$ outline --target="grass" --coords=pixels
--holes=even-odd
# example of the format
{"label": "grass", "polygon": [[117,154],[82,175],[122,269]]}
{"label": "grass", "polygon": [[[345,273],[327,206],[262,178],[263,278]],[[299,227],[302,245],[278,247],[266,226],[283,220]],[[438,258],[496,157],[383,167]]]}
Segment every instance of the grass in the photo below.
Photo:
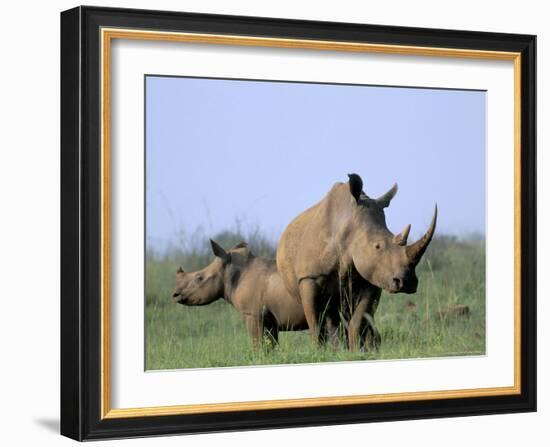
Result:
{"label": "grass", "polygon": [[[146,265],[146,369],[150,370],[271,364],[283,364],[374,359],[398,359],[485,354],[485,246],[483,240],[461,241],[452,237],[439,237],[434,239],[417,269],[419,288],[415,295],[394,295],[383,293],[375,318],[382,337],[382,345],[378,352],[351,352],[331,347],[313,347],[306,332],[284,332],[280,334],[280,345],[272,351],[263,350],[257,351],[252,348],[240,314],[222,299],[204,307],[187,307],[174,304],[171,299],[177,267],[181,264],[187,272],[203,267],[212,260],[207,239],[181,250],[173,249],[161,255],[148,251]],[[257,233],[243,235],[238,232],[227,232],[217,235],[215,239],[225,247],[229,247],[238,240],[247,240],[256,254],[274,257],[274,248]],[[439,312],[457,304],[469,306],[469,316],[440,318]]]}

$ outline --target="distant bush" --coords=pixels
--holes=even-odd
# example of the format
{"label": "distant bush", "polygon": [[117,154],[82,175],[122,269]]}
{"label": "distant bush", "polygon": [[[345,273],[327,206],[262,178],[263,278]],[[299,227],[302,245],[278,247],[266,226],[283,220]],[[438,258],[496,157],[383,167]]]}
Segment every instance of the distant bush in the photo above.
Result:
{"label": "distant bush", "polygon": [[[208,236],[202,227],[198,229],[193,233],[187,236],[182,230],[178,235],[163,251],[150,247],[146,248],[146,260],[154,262],[165,262],[176,265],[180,265],[187,271],[193,271],[205,267],[213,258],[210,242],[211,238],[228,250],[237,243],[243,241],[247,243],[254,255],[274,259],[276,255],[276,243],[262,234],[258,227],[243,229],[241,224],[237,221],[233,228],[227,229]],[[472,235],[465,237],[441,234],[434,237],[424,257],[425,262],[420,264],[420,269],[429,268],[434,271],[447,267],[452,263],[453,255],[478,248],[483,254],[481,258],[484,263],[484,253],[485,238],[480,235]]]}
{"label": "distant bush", "polygon": [[161,251],[157,250],[152,247],[147,247],[146,252],[146,260],[153,262],[166,262],[181,265],[187,271],[192,271],[200,269],[206,266],[212,260],[213,256],[210,241],[211,238],[226,249],[229,249],[239,242],[247,242],[254,255],[273,259],[275,257],[276,247],[274,243],[266,237],[261,234],[258,228],[244,230],[237,224],[234,229],[223,230],[210,236],[206,235],[203,229],[198,230],[188,237],[181,233],[177,242],[172,242],[165,250]]}
{"label": "distant bush", "polygon": [[456,236],[442,234],[444,235],[436,235],[430,244],[428,249],[423,257],[424,261],[429,261],[419,264],[422,265],[429,265],[432,270],[439,270],[445,267],[448,267],[456,252],[462,252],[477,248],[483,252],[484,252],[485,239],[482,236],[476,235],[469,236],[465,238],[460,238]]}

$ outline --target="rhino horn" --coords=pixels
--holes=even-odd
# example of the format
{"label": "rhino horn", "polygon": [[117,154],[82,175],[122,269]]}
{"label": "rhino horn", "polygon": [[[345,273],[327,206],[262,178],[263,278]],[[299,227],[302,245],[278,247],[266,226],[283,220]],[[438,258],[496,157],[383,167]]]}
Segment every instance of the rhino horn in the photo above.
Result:
{"label": "rhino horn", "polygon": [[398,191],[398,187],[397,183],[394,183],[392,187],[385,193],[381,196],[376,199],[376,201],[380,207],[384,208],[388,207],[391,201],[394,197]]}
{"label": "rhino horn", "polygon": [[427,232],[416,242],[406,247],[406,252],[408,257],[410,261],[414,263],[418,263],[423,255],[432,239],[436,226],[438,209],[436,203],[432,220]]}
{"label": "rhino horn", "polygon": [[397,244],[401,246],[405,246],[410,232],[411,226],[409,223],[402,231],[402,232],[394,236],[394,242]]}

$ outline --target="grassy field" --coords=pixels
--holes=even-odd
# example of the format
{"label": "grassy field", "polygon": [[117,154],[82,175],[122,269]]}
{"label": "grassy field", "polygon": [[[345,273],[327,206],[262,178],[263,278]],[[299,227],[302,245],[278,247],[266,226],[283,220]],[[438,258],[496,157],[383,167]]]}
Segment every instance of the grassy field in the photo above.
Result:
{"label": "grassy field", "polygon": [[[146,370],[273,364],[306,363],[333,361],[376,359],[394,359],[485,354],[485,248],[483,240],[460,241],[451,237],[439,237],[434,239],[418,267],[419,288],[415,295],[394,295],[383,293],[376,315],[377,326],[382,336],[382,344],[379,352],[349,352],[331,347],[321,348],[311,346],[307,332],[284,332],[280,334],[280,344],[274,351],[256,351],[252,349],[240,314],[222,299],[205,307],[187,307],[175,304],[171,300],[175,279],[175,272],[180,263],[187,272],[203,267],[213,259],[206,238],[192,246],[185,246],[183,250],[172,249],[162,255],[148,252],[146,266]],[[243,235],[227,232],[218,235],[214,238],[226,248],[239,240],[247,240],[255,254],[274,257],[274,249],[271,244],[256,233]],[[468,305],[469,315],[441,315],[451,306]]]}

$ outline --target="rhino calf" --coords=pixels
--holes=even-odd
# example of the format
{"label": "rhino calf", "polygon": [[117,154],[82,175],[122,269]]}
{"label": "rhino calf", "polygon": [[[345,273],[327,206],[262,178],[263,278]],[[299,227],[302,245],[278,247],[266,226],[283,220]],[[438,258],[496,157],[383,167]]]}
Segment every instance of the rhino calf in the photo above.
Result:
{"label": "rhino calf", "polygon": [[272,344],[278,343],[278,331],[295,331],[309,329],[301,303],[288,293],[277,270],[276,261],[254,256],[243,241],[226,252],[220,245],[211,240],[211,244],[215,259],[206,268],[193,272],[186,272],[180,267],[176,274],[176,287],[173,294],[174,302],[188,306],[197,306],[206,305],[223,298],[243,315],[247,329],[255,347],[259,347],[265,335]]}

